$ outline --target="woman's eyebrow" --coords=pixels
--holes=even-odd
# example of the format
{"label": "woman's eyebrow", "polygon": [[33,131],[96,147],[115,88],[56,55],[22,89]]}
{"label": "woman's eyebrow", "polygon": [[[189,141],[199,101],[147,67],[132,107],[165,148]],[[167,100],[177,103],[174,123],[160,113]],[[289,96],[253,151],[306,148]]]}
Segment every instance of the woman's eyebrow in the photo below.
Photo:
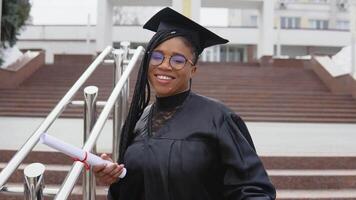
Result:
{"label": "woman's eyebrow", "polygon": [[162,52],[160,53],[164,54],[164,56],[168,55],[171,56],[176,55],[180,55],[186,58],[188,58],[188,56],[183,54],[183,53],[175,51],[173,51],[169,54],[168,54],[164,51],[162,50],[156,49],[152,51]]}

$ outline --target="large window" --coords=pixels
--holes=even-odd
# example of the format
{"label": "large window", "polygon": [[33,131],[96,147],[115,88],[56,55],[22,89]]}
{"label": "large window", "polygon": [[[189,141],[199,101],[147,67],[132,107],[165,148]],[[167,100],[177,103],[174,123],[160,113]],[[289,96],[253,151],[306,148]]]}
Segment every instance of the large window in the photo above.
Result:
{"label": "large window", "polygon": [[250,15],[250,26],[255,27],[259,26],[258,25],[258,17],[256,15],[252,15],[251,17]]}
{"label": "large window", "polygon": [[286,28],[284,29],[292,28],[290,29],[300,28],[300,18],[298,17],[281,17],[281,28]]}
{"label": "large window", "polygon": [[310,3],[325,3],[323,4],[329,3],[329,0],[309,0]]}
{"label": "large window", "polygon": [[342,30],[349,30],[350,28],[350,22],[346,20],[338,20],[336,23],[336,28]]}
{"label": "large window", "polygon": [[322,3],[324,4],[329,3],[329,0],[280,0],[280,2],[289,3]]}
{"label": "large window", "polygon": [[311,19],[310,19],[309,21],[310,27],[310,28],[315,29],[328,29],[328,20]]}
{"label": "large window", "polygon": [[220,61],[225,62],[244,62],[244,48],[240,46],[228,45],[222,45],[220,51]]}

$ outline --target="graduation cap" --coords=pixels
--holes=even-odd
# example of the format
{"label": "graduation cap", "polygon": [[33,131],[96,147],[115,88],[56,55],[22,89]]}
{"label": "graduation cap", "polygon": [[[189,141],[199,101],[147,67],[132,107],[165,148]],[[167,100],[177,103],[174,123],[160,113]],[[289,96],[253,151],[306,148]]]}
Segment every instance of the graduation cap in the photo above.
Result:
{"label": "graduation cap", "polygon": [[166,7],[157,13],[150,19],[144,24],[143,28],[156,32],[165,30],[166,31],[172,31],[172,35],[173,34],[177,33],[177,37],[179,35],[186,36],[188,40],[190,40],[196,48],[198,55],[206,48],[215,45],[220,44],[224,44],[228,42],[228,40],[224,39],[195,22],[174,10],[168,7]]}

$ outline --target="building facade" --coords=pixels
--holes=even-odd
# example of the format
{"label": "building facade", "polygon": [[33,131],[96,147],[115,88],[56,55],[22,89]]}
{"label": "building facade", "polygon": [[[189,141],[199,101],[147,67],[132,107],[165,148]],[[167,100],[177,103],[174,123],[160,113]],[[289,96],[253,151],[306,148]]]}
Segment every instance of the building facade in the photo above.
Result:
{"label": "building facade", "polygon": [[[316,35],[322,35],[330,31],[338,31],[348,33],[350,33],[350,3],[346,0],[280,0],[275,3],[274,29],[277,37],[274,46],[274,56],[281,57],[298,57],[313,54],[321,54],[332,55],[339,51],[342,46],[345,45],[341,40],[339,45],[321,45],[314,43],[298,45],[290,45],[286,42],[281,42],[280,39],[281,29],[285,32],[289,30],[300,30],[301,34],[307,34],[311,31],[315,31],[320,32]],[[219,54],[217,51],[220,51],[220,55],[222,55],[219,60],[226,61],[233,61],[246,62],[250,59],[256,59],[256,45],[252,43],[252,44],[243,45],[235,44],[222,46],[218,49],[212,50],[214,53],[208,53],[209,55],[204,55],[203,58],[207,60],[212,59],[210,55],[214,55]],[[257,28],[259,24],[260,13],[255,9],[228,9],[228,27],[234,27]],[[344,37],[348,37],[346,33]]]}
{"label": "building facade", "polygon": [[146,44],[153,34],[146,30],[142,30],[142,24],[154,13],[162,7],[170,6],[199,22],[201,12],[212,7],[223,9],[227,14],[227,25],[208,27],[213,31],[230,40],[228,44],[206,49],[201,56],[201,60],[213,62],[254,62],[263,56],[290,57],[297,57],[315,54],[325,54],[332,55],[339,51],[342,47],[350,45],[352,40],[351,27],[351,1],[343,0],[291,0],[221,1],[211,0],[207,1],[183,0],[160,0],[152,1],[150,5],[143,5],[142,1],[116,1],[100,0],[98,4],[97,25],[28,25],[21,35],[18,44],[19,48],[36,49],[41,48],[46,50],[47,62],[53,62],[53,54],[94,54],[107,45],[115,45],[122,41],[130,41],[134,46]]}

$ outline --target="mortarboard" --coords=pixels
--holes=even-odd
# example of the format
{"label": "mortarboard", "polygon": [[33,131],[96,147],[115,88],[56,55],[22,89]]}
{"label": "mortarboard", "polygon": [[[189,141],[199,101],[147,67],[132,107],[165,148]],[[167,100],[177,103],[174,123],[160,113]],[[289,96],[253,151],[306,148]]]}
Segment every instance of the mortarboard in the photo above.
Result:
{"label": "mortarboard", "polygon": [[143,28],[156,32],[166,30],[179,33],[184,33],[184,35],[189,36],[190,40],[197,49],[199,55],[205,48],[215,45],[220,44],[224,44],[229,41],[223,38],[222,38],[209,30],[174,10],[168,7],[166,7],[158,12],[150,19],[144,24]]}

